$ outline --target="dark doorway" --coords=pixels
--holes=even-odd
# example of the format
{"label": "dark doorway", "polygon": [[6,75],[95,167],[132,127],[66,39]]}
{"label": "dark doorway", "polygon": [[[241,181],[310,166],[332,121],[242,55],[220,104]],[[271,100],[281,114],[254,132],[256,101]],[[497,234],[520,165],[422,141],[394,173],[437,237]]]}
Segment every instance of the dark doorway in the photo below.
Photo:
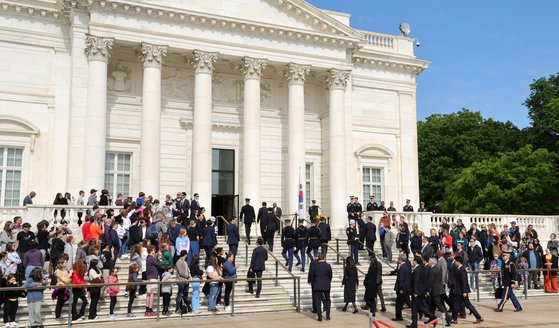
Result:
{"label": "dark doorway", "polygon": [[233,216],[237,216],[238,210],[238,195],[212,195],[212,207],[211,211],[212,215],[217,218],[218,231],[218,235],[225,235],[226,231],[226,227],[227,223],[219,218],[217,217],[222,216],[229,222]]}

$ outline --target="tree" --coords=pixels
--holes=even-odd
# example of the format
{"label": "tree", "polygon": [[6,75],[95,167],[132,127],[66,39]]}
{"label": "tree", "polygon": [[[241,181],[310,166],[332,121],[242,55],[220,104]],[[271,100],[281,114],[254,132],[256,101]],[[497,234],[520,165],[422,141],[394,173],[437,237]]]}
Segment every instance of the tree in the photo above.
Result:
{"label": "tree", "polygon": [[[445,200],[445,189],[454,181],[464,168],[469,167],[472,163],[496,156],[500,152],[517,150],[522,143],[522,132],[510,122],[500,122],[489,119],[485,120],[479,112],[473,112],[467,109],[451,114],[435,114],[428,117],[425,122],[418,122],[418,139],[420,192],[421,200],[432,206],[436,200]],[[446,212],[452,208],[445,208]]]}
{"label": "tree", "polygon": [[532,126],[528,130],[530,133],[532,143],[537,147],[544,147],[555,152],[559,150],[559,74],[557,75],[551,75],[547,78],[543,77],[530,84],[531,93],[524,103],[528,108],[529,112],[529,116],[532,121]]}
{"label": "tree", "polygon": [[557,172],[559,156],[555,153],[543,148],[533,150],[532,145],[526,145],[518,150],[500,154],[499,158],[492,158],[474,162],[471,166],[462,170],[457,178],[446,190],[446,197],[443,205],[456,212],[474,213],[509,214],[554,214],[558,212],[559,180],[556,173]]}

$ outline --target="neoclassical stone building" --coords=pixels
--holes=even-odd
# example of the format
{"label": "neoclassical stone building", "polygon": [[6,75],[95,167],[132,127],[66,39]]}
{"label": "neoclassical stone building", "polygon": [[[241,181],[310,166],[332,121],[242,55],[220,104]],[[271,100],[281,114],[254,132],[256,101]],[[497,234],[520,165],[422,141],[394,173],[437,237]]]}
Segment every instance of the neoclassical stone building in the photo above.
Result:
{"label": "neoclassical stone building", "polygon": [[315,198],[325,214],[331,217],[334,228],[345,226],[345,207],[349,194],[393,201],[400,208],[407,197],[417,206],[418,182],[416,120],[416,78],[429,64],[413,55],[413,39],[351,29],[348,15],[319,9],[299,0],[29,0],[1,2],[0,33],[0,205],[17,206],[31,189],[37,192],[35,203],[50,204],[56,193],[105,188],[116,194],[135,195],[141,190],[158,198],[184,190],[190,195],[200,193],[200,202],[215,214],[233,213],[239,198],[250,197],[257,208],[260,201],[276,202],[288,213],[295,213],[300,175],[307,201]]}

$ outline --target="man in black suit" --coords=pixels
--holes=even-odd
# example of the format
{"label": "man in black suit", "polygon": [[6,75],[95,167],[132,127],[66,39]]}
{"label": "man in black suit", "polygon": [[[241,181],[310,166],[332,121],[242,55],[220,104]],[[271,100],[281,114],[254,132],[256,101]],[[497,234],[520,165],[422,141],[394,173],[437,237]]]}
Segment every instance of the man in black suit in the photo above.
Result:
{"label": "man in black suit", "polygon": [[[472,304],[469,299],[468,295],[470,291],[467,272],[465,266],[463,266],[463,259],[459,256],[455,256],[455,265],[457,269],[455,272],[455,282],[454,286],[455,302],[463,302],[465,307],[470,310],[477,320],[472,323],[478,324],[484,321],[476,309]],[[457,315],[453,312],[453,320],[457,322]],[[458,308],[459,304],[455,304],[455,308]]]}
{"label": "man in black suit", "polygon": [[466,318],[465,307],[462,301],[461,297],[457,297],[455,292],[456,286],[456,274],[457,268],[455,258],[455,253],[450,252],[447,259],[448,275],[448,287],[450,291],[449,296],[449,305],[451,309],[453,320],[453,324],[458,322],[454,322],[454,318],[459,315],[461,319],[462,318]]}
{"label": "man in black suit", "polygon": [[376,241],[376,225],[371,221],[373,220],[372,216],[368,216],[367,218],[367,222],[364,227],[365,233],[366,246],[370,254],[374,252],[374,244]]}
{"label": "man in black suit", "polygon": [[285,219],[285,226],[282,231],[281,237],[282,251],[282,256],[286,261],[286,265],[291,272],[293,263],[293,255],[295,243],[295,230],[290,223],[290,219]]}
{"label": "man in black suit", "polygon": [[331,230],[330,226],[326,222],[326,218],[321,216],[320,220],[320,224],[318,226],[320,233],[321,251],[324,255],[326,259],[326,257],[328,248],[328,243],[331,239]]}
{"label": "man in black suit", "polygon": [[182,191],[180,199],[177,199],[175,206],[176,207],[177,215],[180,219],[181,225],[184,227],[188,227],[189,223],[189,218],[190,202],[187,198],[187,193]]}
{"label": "man in black suit", "polygon": [[237,221],[236,217],[233,217],[227,227],[227,243],[229,246],[229,251],[233,253],[234,257],[236,258],[238,247],[238,246],[240,239],[237,223]]}
{"label": "man in black suit", "polygon": [[273,251],[274,241],[274,233],[277,231],[279,227],[279,223],[276,217],[272,212],[272,208],[268,208],[267,210],[266,219],[265,217],[266,224],[265,233],[266,239],[265,239],[270,251]]}
{"label": "man in black suit", "polygon": [[315,309],[318,316],[318,321],[322,321],[322,305],[323,303],[326,314],[326,320],[330,320],[330,316],[331,302],[330,297],[331,283],[333,275],[331,266],[325,260],[324,254],[320,253],[318,255],[318,260],[313,262],[309,270],[308,278],[308,282],[312,287],[313,305],[313,309]]}
{"label": "man in black suit", "polygon": [[427,236],[425,235],[423,235],[422,240],[422,245],[420,251],[420,255],[423,259],[428,258],[430,258],[432,255],[432,247]]}
{"label": "man in black suit", "polygon": [[267,223],[267,204],[266,202],[262,202],[262,207],[259,209],[256,221],[259,223],[261,236],[264,240],[265,243],[266,241],[266,234],[265,234]]}
{"label": "man in black suit", "polygon": [[245,228],[245,232],[248,244],[250,245],[250,240],[251,226],[255,219],[255,213],[254,208],[250,203],[250,198],[245,198],[246,203],[241,209],[239,217],[240,221],[244,224]]}
{"label": "man in black suit", "polygon": [[276,205],[278,204],[274,202],[272,206],[272,213],[276,216],[278,220],[281,220],[282,213],[282,209]]}
{"label": "man in black suit", "polygon": [[198,214],[201,208],[199,200],[199,195],[198,193],[194,193],[193,198],[191,202],[190,210],[191,216],[191,220]]}
{"label": "man in black suit", "polygon": [[446,308],[443,304],[443,300],[442,296],[445,295],[445,288],[443,284],[443,273],[441,267],[437,266],[438,262],[436,258],[430,258],[429,261],[430,270],[429,273],[429,289],[431,305],[431,309],[434,314],[434,309],[438,309],[443,314],[446,321],[446,325],[447,327],[451,325],[452,319],[451,315],[449,315]]}
{"label": "man in black suit", "polygon": [[136,213],[133,213],[130,219],[131,223],[131,225],[129,229],[129,241],[130,249],[133,250],[135,245],[141,242],[142,238],[140,230],[140,225],[139,227],[140,222]]}
{"label": "man in black suit", "polygon": [[413,263],[414,267],[412,273],[412,324],[405,326],[408,328],[417,328],[418,312],[420,312],[428,317],[430,321],[436,318],[435,317],[427,305],[425,297],[428,290],[426,278],[426,269],[423,264],[423,259],[419,256],[414,256]]}
{"label": "man in black suit", "polygon": [[411,284],[412,278],[411,265],[407,258],[406,254],[400,254],[398,258],[398,265],[397,276],[394,289],[397,295],[396,299],[395,310],[395,318],[391,319],[394,321],[403,321],[402,311],[404,304],[409,302],[409,296],[411,293]]}
{"label": "man in black suit", "polygon": [[[262,238],[257,238],[257,247],[253,251],[250,264],[249,271],[254,273],[257,278],[262,278],[262,274],[265,269],[265,263],[268,257],[268,251],[263,247],[263,243],[264,243]],[[256,298],[259,298],[262,288],[262,281],[258,279],[257,283]]]}

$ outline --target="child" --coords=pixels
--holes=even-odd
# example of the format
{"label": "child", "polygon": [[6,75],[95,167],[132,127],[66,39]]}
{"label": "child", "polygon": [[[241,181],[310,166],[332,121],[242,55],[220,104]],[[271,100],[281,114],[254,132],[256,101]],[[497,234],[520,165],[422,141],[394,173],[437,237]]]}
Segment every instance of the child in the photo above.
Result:
{"label": "child", "polygon": [[[171,284],[163,284],[161,287],[161,291],[163,299],[163,309],[162,314],[165,315],[170,315],[169,308],[171,298],[172,286]],[[166,268],[166,270],[162,275],[162,281],[167,281],[172,280],[173,267],[171,266],[170,266]],[[172,257],[171,260],[172,262]]]}
{"label": "child", "polygon": [[[521,281],[523,288],[522,292],[524,293],[527,292],[528,288],[529,280],[529,273],[526,271],[521,271],[523,272],[518,272],[518,274],[521,278]],[[525,257],[521,257],[519,261],[518,268],[520,270],[525,269],[529,269],[529,265],[527,260]]]}
{"label": "child", "polygon": [[[44,298],[44,288],[39,290],[29,290],[27,294],[27,298],[29,318],[29,325],[32,327],[43,327],[43,319],[41,316],[41,308],[42,302]],[[42,274],[42,269],[39,267],[35,267],[31,272],[29,276],[26,281],[26,287],[29,288],[40,286],[47,286],[46,280]]]}
{"label": "child", "polygon": [[[126,291],[127,291],[129,295],[128,306],[127,317],[135,317],[135,315],[131,311],[134,300],[136,296],[137,285],[127,285],[126,287]],[[129,267],[129,275],[128,282],[138,282],[142,281],[138,276],[139,267],[137,263],[132,263]]]}
{"label": "child", "polygon": [[[17,327],[15,320],[18,308],[18,297],[24,297],[25,294],[23,290],[11,290],[5,292],[4,311],[3,319],[6,327]],[[9,274],[7,277],[7,287],[19,287],[17,283],[16,274]]]}
{"label": "child", "polygon": [[391,232],[391,227],[390,225],[386,225],[385,230],[386,228],[384,239],[384,247],[387,256],[386,259],[388,262],[392,262],[392,246],[394,243],[394,235],[392,231]]}
{"label": "child", "polygon": [[490,267],[491,276],[495,299],[499,300],[500,301],[502,297],[502,287],[501,268],[500,261],[498,257],[499,256],[494,256],[494,258],[491,262]]}
{"label": "child", "polygon": [[162,276],[164,272],[166,272],[169,267],[173,267],[173,255],[169,249],[168,245],[167,243],[163,243],[162,242],[160,251],[162,252],[161,267],[160,271]]}
{"label": "child", "polygon": [[108,283],[111,284],[108,288],[108,292],[110,299],[110,314],[109,318],[110,320],[114,320],[116,319],[116,315],[114,313],[114,309],[116,305],[117,301],[117,296],[120,290],[120,288],[117,284],[118,284],[118,270],[116,267],[112,269],[108,278]]}

